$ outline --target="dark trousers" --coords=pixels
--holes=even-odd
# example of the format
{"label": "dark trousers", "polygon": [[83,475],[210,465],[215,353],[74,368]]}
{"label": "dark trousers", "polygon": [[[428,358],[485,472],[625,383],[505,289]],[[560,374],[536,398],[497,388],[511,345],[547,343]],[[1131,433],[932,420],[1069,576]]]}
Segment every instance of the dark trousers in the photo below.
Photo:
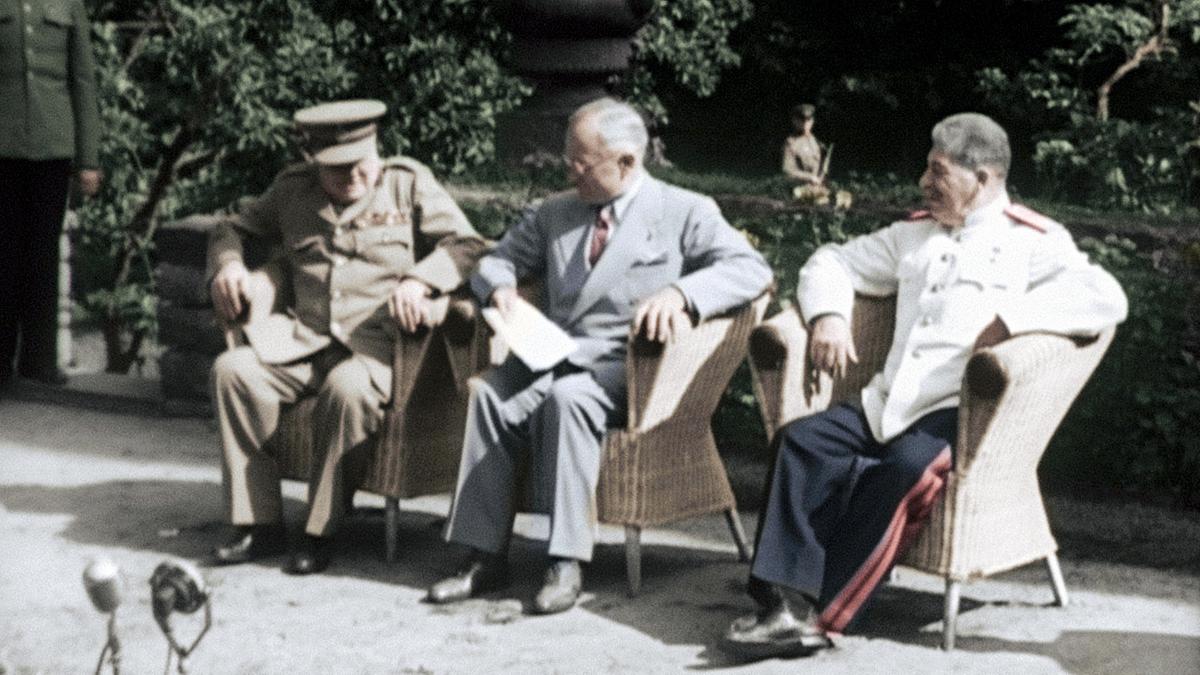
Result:
{"label": "dark trousers", "polygon": [[797,590],[815,601],[821,626],[828,631],[841,633],[854,619],[882,578],[918,531],[940,493],[952,464],[952,448],[957,434],[957,408],[938,410],[922,417],[902,434],[883,445],[875,440],[860,407],[842,404],[822,413],[795,421],[779,432],[776,464],[768,480],[769,494],[760,522],[755,556],[751,570],[751,593],[764,582]]}
{"label": "dark trousers", "polygon": [[[0,379],[11,378],[15,359],[19,364],[19,373],[36,377],[51,372],[57,367],[57,332],[59,243],[72,163],[68,159],[38,161],[0,157],[0,230],[3,234],[4,245],[0,247]],[[21,352],[17,360],[18,335]]]}

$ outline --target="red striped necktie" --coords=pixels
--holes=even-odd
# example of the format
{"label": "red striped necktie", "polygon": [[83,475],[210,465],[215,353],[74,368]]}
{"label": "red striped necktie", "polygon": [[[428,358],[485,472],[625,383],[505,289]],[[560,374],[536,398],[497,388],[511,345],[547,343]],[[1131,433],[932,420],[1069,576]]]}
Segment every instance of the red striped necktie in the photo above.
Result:
{"label": "red striped necktie", "polygon": [[596,220],[594,224],[588,259],[591,266],[595,266],[603,251],[610,235],[613,222],[612,207],[610,203],[601,207],[597,211]]}

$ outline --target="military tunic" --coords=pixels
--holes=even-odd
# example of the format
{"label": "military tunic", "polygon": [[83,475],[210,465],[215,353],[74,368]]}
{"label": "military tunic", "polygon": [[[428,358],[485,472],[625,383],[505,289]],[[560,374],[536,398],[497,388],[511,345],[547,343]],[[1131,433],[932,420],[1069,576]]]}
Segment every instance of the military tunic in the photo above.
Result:
{"label": "military tunic", "polygon": [[815,135],[791,135],[785,140],[782,151],[782,170],[788,177],[809,183],[817,183],[821,181],[821,165],[822,153],[820,145]]}
{"label": "military tunic", "polygon": [[344,498],[342,455],[368,440],[382,419],[382,406],[390,396],[394,342],[399,329],[388,313],[388,299],[402,277],[418,278],[437,292],[448,292],[461,285],[485,246],[456,204],[423,165],[406,157],[386,160],[380,178],[367,196],[339,212],[330,204],[318,181],[318,167],[309,163],[284,170],[260,199],[212,232],[209,248],[210,277],[225,264],[242,259],[242,237],[258,235],[278,244],[280,253],[266,270],[289,302],[283,313],[252,305],[244,331],[250,346],[227,351],[214,366],[214,392],[221,425],[231,522],[239,526],[279,519],[278,477],[272,460],[262,452],[262,445],[274,431],[280,407],[309,390],[318,394],[316,443],[325,460],[317,462],[310,480],[310,509],[307,532],[326,537],[336,526]]}

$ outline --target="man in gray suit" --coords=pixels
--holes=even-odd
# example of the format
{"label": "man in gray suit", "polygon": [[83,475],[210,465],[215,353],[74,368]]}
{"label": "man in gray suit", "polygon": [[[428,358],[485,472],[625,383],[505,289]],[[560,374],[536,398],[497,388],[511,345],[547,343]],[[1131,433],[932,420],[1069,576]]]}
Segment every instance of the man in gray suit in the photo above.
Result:
{"label": "man in gray suit", "polygon": [[458,484],[446,530],[446,540],[468,546],[472,553],[463,569],[429,588],[430,602],[454,602],[507,584],[507,552],[521,470],[527,471],[535,502],[550,513],[549,567],[532,609],[538,613],[557,613],[573,607],[581,588],[580,563],[591,559],[596,522],[595,499],[603,434],[625,416],[626,351],[631,325],[652,340],[667,342],[694,322],[747,303],[767,289],[773,274],[759,253],[726,222],[712,199],[660,182],[642,169],[648,134],[641,116],[630,106],[605,97],[579,108],[569,120],[564,159],[574,190],[552,196],[512,227],[492,253],[482,259],[470,285],[478,298],[506,315],[517,298],[517,280],[535,276],[543,281],[543,312],[577,342],[579,349],[550,370],[533,372],[512,355],[495,370],[471,381],[471,399]]}

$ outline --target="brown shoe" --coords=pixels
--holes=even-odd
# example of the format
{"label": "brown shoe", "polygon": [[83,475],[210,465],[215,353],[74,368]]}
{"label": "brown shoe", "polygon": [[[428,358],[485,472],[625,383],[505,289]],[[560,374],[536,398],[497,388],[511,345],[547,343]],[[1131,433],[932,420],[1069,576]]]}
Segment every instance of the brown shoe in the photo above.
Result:
{"label": "brown shoe", "polygon": [[460,601],[505,587],[510,582],[506,557],[501,555],[484,553],[480,551],[473,551],[462,569],[452,576],[442,579],[431,586],[427,592],[426,601],[436,604],[446,604]]}
{"label": "brown shoe", "polygon": [[581,592],[582,574],[579,561],[572,559],[558,559],[553,561],[547,570],[543,587],[538,591],[533,604],[533,614],[551,614],[558,613],[571,609],[575,604]]}
{"label": "brown shoe", "polygon": [[735,620],[722,639],[719,647],[742,660],[748,661],[772,658],[791,658],[809,655],[819,650],[831,647],[832,642],[813,620],[801,621],[794,616],[787,603],[783,602],[774,607]]}

